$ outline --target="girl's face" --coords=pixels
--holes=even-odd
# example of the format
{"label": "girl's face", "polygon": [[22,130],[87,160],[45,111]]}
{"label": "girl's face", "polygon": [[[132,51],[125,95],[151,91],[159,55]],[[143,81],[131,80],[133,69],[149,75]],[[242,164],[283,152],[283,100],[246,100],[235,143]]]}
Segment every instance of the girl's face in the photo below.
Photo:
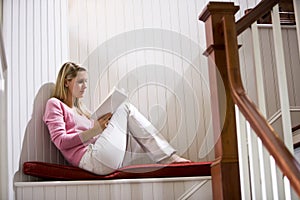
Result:
{"label": "girl's face", "polygon": [[76,77],[71,80],[67,81],[66,85],[69,91],[69,92],[67,93],[72,94],[73,99],[74,98],[82,98],[87,87],[87,83],[88,75],[86,71],[81,71],[79,72],[78,72]]}

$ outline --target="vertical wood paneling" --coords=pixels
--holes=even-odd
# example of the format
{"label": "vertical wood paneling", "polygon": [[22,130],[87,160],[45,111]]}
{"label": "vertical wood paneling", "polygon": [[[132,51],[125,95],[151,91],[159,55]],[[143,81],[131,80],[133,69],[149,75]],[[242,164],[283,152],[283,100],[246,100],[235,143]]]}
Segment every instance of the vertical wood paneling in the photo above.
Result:
{"label": "vertical wood paneling", "polygon": [[[53,186],[49,186],[47,187],[43,187],[45,188],[44,199],[47,200],[51,200],[56,199],[56,192],[55,188],[57,187]],[[75,194],[77,195],[76,192]],[[63,195],[65,194],[60,194]]]}
{"label": "vertical wood paneling", "polygon": [[[27,5],[25,1],[19,1],[19,11],[18,15],[19,21],[19,31],[18,35],[19,55],[17,60],[17,64],[14,73],[18,74],[18,79],[14,80],[18,87],[17,94],[13,98],[21,99],[15,103],[15,100],[13,101],[15,105],[17,115],[13,118],[18,117],[19,119],[19,123],[17,127],[18,139],[18,143],[16,143],[16,159],[18,155],[19,157],[19,153],[18,149],[22,146],[23,134],[23,130],[26,125],[28,112],[27,107],[27,94],[28,88],[26,76],[28,67],[27,66],[27,29],[28,22],[27,21]],[[21,31],[24,34],[20,34]],[[10,77],[13,78],[13,76]]]}
{"label": "vertical wood paneling", "polygon": [[[157,184],[152,184],[152,189],[153,187],[152,191],[150,190],[147,195],[147,193],[146,192],[145,196],[149,196],[145,198],[150,200],[151,195],[152,197],[153,195],[154,199],[158,199],[163,197],[164,193],[163,192],[163,183],[155,183]],[[145,187],[144,191],[148,190],[147,189],[147,187]],[[162,198],[165,199],[167,198]],[[156,192],[153,192],[154,191]]]}
{"label": "vertical wood paneling", "polygon": [[42,70],[40,67],[36,67],[42,65],[42,51],[43,47],[41,42],[42,38],[41,34],[41,20],[36,20],[40,18],[41,18],[41,2],[37,2],[33,4],[33,35],[33,57],[32,55],[33,61],[33,66],[32,64],[33,69],[33,73],[34,79],[33,83],[34,87],[34,93],[37,89],[39,87],[37,86],[42,84],[42,78],[41,73],[42,75]]}
{"label": "vertical wood paneling", "polygon": [[160,181],[160,179],[144,182],[142,181],[133,182],[130,179],[128,183],[115,181],[93,181],[89,182],[85,181],[84,183],[78,182],[79,183],[72,182],[70,186],[65,182],[58,182],[56,185],[49,182],[43,182],[47,184],[26,185],[16,187],[16,200],[25,199],[23,200],[32,199],[37,199],[41,200],[56,199],[63,200],[84,199],[88,200],[99,199],[109,199],[113,200],[122,199],[141,199],[145,200],[162,199],[178,199],[184,195],[189,194],[188,199],[199,199],[199,198],[207,200],[212,199],[211,179],[198,179],[196,178],[192,180],[187,180],[184,178],[165,181]]}
{"label": "vertical wood paneling", "polygon": [[120,191],[121,189],[120,195],[122,196],[119,198],[124,199],[133,199],[132,195],[131,194],[131,185],[124,183],[120,185],[122,186],[121,187]]}
{"label": "vertical wood paneling", "polygon": [[103,198],[104,199],[111,199],[110,192],[110,185],[108,184],[103,184],[105,185],[100,185],[99,188],[99,193],[98,191],[99,196]]}
{"label": "vertical wood paneling", "polygon": [[88,188],[89,199],[93,200],[91,199],[95,199],[94,200],[100,199],[101,196],[97,196],[99,195],[98,192],[98,187],[100,186],[96,185],[90,185]]}
{"label": "vertical wood paneling", "polygon": [[[25,52],[26,60],[25,65],[21,63],[21,68],[25,70],[23,76],[24,78],[25,76],[25,83],[27,84],[26,89],[24,92],[24,97],[27,96],[25,101],[26,103],[25,107],[26,109],[26,115],[25,119],[29,119],[32,114],[33,107],[32,98],[35,94],[35,86],[34,68],[34,37],[34,17],[33,19],[34,13],[34,5],[33,0],[31,1],[27,1],[26,4],[26,15],[25,17],[26,21],[25,25],[26,33],[25,46],[26,44]],[[24,124],[25,125],[20,127],[26,127],[27,122],[25,120]],[[26,78],[28,77],[33,77],[31,78]]]}
{"label": "vertical wood paneling", "polygon": [[[176,121],[172,120],[171,116],[175,116],[174,102],[174,98],[170,96],[169,91],[167,91],[162,88],[157,95],[158,97],[158,102],[159,104],[164,106],[165,110],[165,112],[171,114],[166,116],[165,126],[163,130],[167,138],[172,138],[172,133],[174,133],[176,129],[177,123],[176,125]],[[159,27],[164,27],[167,29],[169,29],[170,16],[170,12],[169,5],[168,1],[154,1],[153,5],[154,9],[155,10],[160,11],[154,16],[156,17],[154,21],[156,22],[156,26]],[[161,54],[157,53],[156,60],[160,60],[162,66],[171,66],[169,62],[170,61],[169,57],[165,51]],[[160,74],[159,73],[160,78],[165,77],[166,75],[166,70],[164,70],[164,72]],[[157,42],[161,42],[161,43],[165,42],[161,36],[158,40],[156,39]],[[168,86],[170,80],[164,80],[164,84]],[[173,125],[171,127],[171,121]],[[160,9],[155,9],[157,7]],[[160,55],[161,57],[158,56]]]}
{"label": "vertical wood paneling", "polygon": [[[12,187],[8,186],[12,184],[12,180],[10,178],[12,173],[7,170],[12,167],[12,163],[8,161],[8,160],[12,154],[12,152],[11,148],[6,148],[13,145],[10,138],[9,140],[7,134],[6,135],[1,137],[1,150],[5,148],[5,151],[1,151],[1,162],[7,163],[1,166],[1,193],[3,198],[9,199],[13,198],[9,191],[12,191]],[[4,93],[1,91],[1,131],[3,131],[3,133],[8,133],[9,128],[7,123],[11,116],[7,112],[11,111],[7,106],[7,102],[10,100],[9,95],[11,95],[11,91],[7,91],[7,85],[9,84],[7,78],[7,72],[5,77],[6,79],[5,85],[6,83],[6,92]],[[2,32],[3,42],[5,37],[10,43],[11,44],[11,37],[12,24],[4,21],[4,16],[12,16],[12,11],[13,9],[11,4],[7,5],[6,9],[3,9],[4,8],[3,1],[1,5],[2,9],[3,13],[2,20]],[[12,45],[7,45],[4,42],[4,46],[7,60],[7,64],[8,66],[8,61],[11,57],[12,49]],[[2,109],[5,105],[6,109]],[[2,153],[6,155],[2,157]],[[3,102],[2,99],[6,99]],[[9,33],[11,34],[6,34]]]}
{"label": "vertical wood paneling", "polygon": [[[41,32],[36,34],[41,36],[40,41],[38,41],[36,42],[41,44],[41,60],[39,64],[49,66],[49,60],[48,51],[49,47],[48,43],[48,32],[47,23],[44,22],[47,22],[49,20],[48,17],[48,11],[47,6],[48,8],[47,2],[49,1],[41,1],[40,7],[40,11],[39,16],[40,14],[40,19],[39,24],[40,22],[40,30],[38,30],[38,32],[40,31]],[[41,77],[41,80],[50,80],[49,72],[49,68],[48,67],[45,67],[41,68],[41,74],[36,77]]]}
{"label": "vertical wood paneling", "polygon": [[142,194],[143,194],[141,189],[141,187],[142,189],[141,184],[140,184],[134,183],[136,184],[131,184],[131,189],[130,191],[132,200],[137,200],[142,199]]}
{"label": "vertical wood paneling", "polygon": [[73,186],[66,186],[66,195],[68,200],[73,200],[77,198],[77,186],[71,185]]}
{"label": "vertical wood paneling", "polygon": [[[16,195],[15,193],[16,199],[21,200],[23,199],[23,193],[22,195],[23,188],[18,188],[16,191]],[[12,197],[11,198],[12,200]]]}
{"label": "vertical wood paneling", "polygon": [[261,39],[262,43],[261,43],[263,63],[264,76],[266,97],[267,107],[267,118],[271,117],[279,108],[278,89],[276,88],[278,88],[276,84],[277,82],[276,69],[274,66],[276,64],[274,60],[274,49],[273,42],[270,42],[274,39],[269,29],[264,29],[262,28],[260,32],[261,36]]}
{"label": "vertical wood paneling", "polygon": [[[13,180],[29,180],[29,178],[24,176],[20,172],[24,161],[32,160],[49,161],[55,157],[54,161],[60,158],[50,142],[49,138],[44,136],[48,134],[42,121],[43,107],[50,93],[49,82],[54,82],[57,70],[67,55],[67,28],[66,18],[67,16],[67,10],[61,10],[66,8],[66,1],[21,1],[17,0],[11,1],[5,0],[3,3],[3,34],[7,56],[8,67],[7,72],[7,143],[8,168],[7,173],[10,178],[8,185],[8,189],[9,199],[13,199],[14,194],[13,189]],[[25,190],[22,192],[26,193],[29,191]],[[38,191],[35,195],[38,195]]]}
{"label": "vertical wood paneling", "polygon": [[251,30],[247,30],[243,32],[239,38],[242,44],[242,46],[239,51],[240,52],[239,57],[240,55],[241,70],[242,80],[245,88],[251,100],[257,104],[257,96],[256,81],[256,77],[254,76],[255,72],[255,68],[253,50]]}
{"label": "vertical wood paneling", "polygon": [[[11,158],[18,158],[18,150],[21,145],[19,142],[20,140],[20,132],[19,127],[20,129],[19,106],[19,102],[15,102],[16,105],[10,106],[10,102],[13,102],[13,99],[20,99],[18,93],[19,95],[19,86],[16,82],[20,79],[18,71],[19,71],[19,64],[17,59],[9,60],[15,56],[19,57],[20,52],[19,47],[19,34],[18,36],[19,28],[19,17],[18,15],[20,11],[19,6],[17,1],[11,1],[12,7],[12,32],[8,34],[12,34],[12,38],[11,45],[12,45],[11,54],[16,53],[7,59],[9,64],[11,61],[11,66],[14,65],[14,69],[8,67],[8,92],[11,85],[12,88],[10,96],[8,96],[8,115],[9,121],[14,122],[14,125],[8,123],[8,133],[14,133],[12,136],[8,138],[11,148],[8,150]],[[15,168],[18,165],[17,160],[19,159],[13,159],[9,161],[9,169]],[[11,171],[8,173],[9,177],[12,177],[14,173]],[[14,73],[14,78],[9,78],[12,77],[11,73]],[[14,113],[17,113],[16,117],[15,118]],[[5,39],[5,34],[4,37]]]}
{"label": "vertical wood paneling", "polygon": [[119,184],[110,184],[110,192],[109,190],[110,194],[110,198],[113,199],[120,199],[122,198],[121,193],[121,185]]}
{"label": "vertical wood paneling", "polygon": [[[90,186],[86,185],[79,185],[77,186],[76,195],[76,199],[89,199],[90,195],[89,197],[88,188]],[[57,193],[58,198],[62,193],[58,194],[60,193]],[[64,188],[63,186],[62,188]]]}
{"label": "vertical wood paneling", "polygon": [[[62,33],[57,35],[55,43],[55,49],[56,63],[62,62],[65,61],[67,53],[66,49],[70,49],[69,48],[66,41],[68,41],[65,35],[68,33],[67,21],[62,22],[64,21],[60,20],[63,19],[67,17],[67,10],[66,1],[55,0],[54,11],[56,12],[54,13],[55,17],[55,31],[58,33]],[[57,74],[57,71],[55,71],[55,78]]]}
{"label": "vertical wood paneling", "polygon": [[33,189],[34,191],[33,187],[25,187],[24,189],[23,187],[22,196],[24,200],[29,199],[33,199]]}
{"label": "vertical wood paneling", "polygon": [[44,187],[39,186],[37,187],[32,188],[32,193],[33,195],[32,200],[39,200],[44,198]]}
{"label": "vertical wood paneling", "polygon": [[294,41],[297,41],[297,33],[295,29],[296,28],[288,28],[288,27],[284,29],[283,35],[286,63],[287,76],[288,86],[289,92],[290,106],[299,106],[300,104],[300,81],[297,75],[298,74],[300,74],[300,64],[299,55],[296,53],[299,52],[299,48],[296,42]]}
{"label": "vertical wood paneling", "polygon": [[[284,41],[289,41],[284,43],[283,44],[285,50],[286,48],[286,51],[284,51],[284,55],[286,68],[286,76],[287,80],[291,80],[293,81],[288,81],[288,94],[295,94],[294,89],[296,88],[292,85],[294,84],[292,73],[292,68],[290,67],[292,64],[292,58],[291,60],[292,53],[291,51],[295,49],[290,49],[293,47],[290,47],[288,31],[287,29],[284,30],[282,30],[282,36]],[[290,106],[294,106],[295,104],[295,96],[292,96],[292,98],[289,98],[289,102]]]}
{"label": "vertical wood paneling", "polygon": [[[197,118],[196,113],[197,106],[198,104],[193,97],[186,92],[185,91],[189,89],[187,88],[185,89],[184,90],[185,96],[186,112],[185,117],[187,126],[185,131],[187,140],[187,145],[185,145],[190,147],[190,141],[194,139],[192,133],[193,133]],[[182,13],[183,14],[179,15],[181,27],[181,33],[191,39],[192,39],[191,32],[190,28],[191,26],[189,18],[191,17],[190,14],[188,6],[188,2],[183,3],[183,1],[179,1],[180,3],[178,7],[179,9]],[[183,65],[183,71],[184,77],[186,80],[190,80],[189,82],[191,87],[194,88],[194,82],[192,78],[192,75],[193,71],[189,68],[192,66],[188,65]],[[192,42],[184,43],[186,42],[181,42],[182,48],[181,52],[186,51],[186,55],[188,60],[192,60],[191,43]],[[188,148],[187,155],[187,157],[192,158],[192,157],[197,158],[197,154],[199,153],[190,148]],[[195,106],[190,106],[193,105]]]}
{"label": "vertical wood paneling", "polygon": [[[204,33],[203,26],[199,25],[198,16],[200,4],[195,2],[169,1],[159,1],[155,0],[147,1],[142,0],[125,2],[117,0],[111,1],[79,1],[73,0],[69,2],[70,19],[69,23],[70,31],[70,56],[75,62],[84,63],[89,70],[94,75],[90,77],[90,88],[86,100],[87,105],[93,109],[107,95],[111,88],[130,73],[134,74],[138,78],[128,80],[124,86],[133,89],[130,98],[132,103],[136,105],[145,116],[150,119],[183,155],[193,160],[200,160],[198,155],[201,144],[207,142],[206,135],[209,131],[210,113],[209,92],[207,92],[207,72],[205,58],[201,56],[202,52],[200,44],[205,44],[204,38]],[[115,38],[129,31],[155,28],[175,31],[169,38],[162,38],[163,33],[159,34],[149,33],[149,35],[139,34],[133,39],[116,42]],[[161,47],[168,45],[167,52],[161,49],[151,49],[151,45]],[[123,51],[128,45],[138,45],[136,49],[132,48],[130,52]],[[166,68],[166,70],[158,70],[151,67],[159,65]],[[195,43],[199,46],[196,52],[191,48]],[[117,58],[111,57],[118,52],[122,53]],[[183,99],[179,99],[176,93],[180,92]],[[161,79],[166,81],[159,84],[155,84]],[[175,77],[171,74],[165,71],[170,69]],[[141,86],[139,80],[146,82]],[[188,90],[193,90],[191,97]],[[205,149],[213,149],[211,145]],[[183,41],[186,37],[190,42]],[[144,48],[141,44],[148,44]],[[195,130],[198,136],[195,137]],[[146,68],[142,71],[138,69]]]}

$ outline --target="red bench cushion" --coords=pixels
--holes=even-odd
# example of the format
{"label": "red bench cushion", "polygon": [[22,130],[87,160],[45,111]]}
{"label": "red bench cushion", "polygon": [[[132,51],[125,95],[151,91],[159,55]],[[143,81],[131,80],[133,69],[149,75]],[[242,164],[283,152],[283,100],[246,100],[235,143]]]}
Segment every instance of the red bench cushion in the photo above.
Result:
{"label": "red bench cushion", "polygon": [[210,169],[211,162],[203,162],[181,163],[176,163],[167,165],[161,164],[153,164],[135,165],[124,167],[110,174],[106,175],[97,175],[76,167],[64,165],[41,162],[37,162],[25,162],[23,165],[23,170],[24,174],[33,176],[49,180],[95,180],[116,179],[149,178],[176,177],[204,176],[211,176]]}

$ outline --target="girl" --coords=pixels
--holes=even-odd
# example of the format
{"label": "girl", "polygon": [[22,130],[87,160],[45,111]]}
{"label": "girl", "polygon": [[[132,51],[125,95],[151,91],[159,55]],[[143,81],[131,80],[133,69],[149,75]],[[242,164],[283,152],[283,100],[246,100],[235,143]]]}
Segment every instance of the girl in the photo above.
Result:
{"label": "girl", "polygon": [[77,166],[88,171],[101,175],[109,174],[125,165],[131,164],[130,162],[125,164],[124,159],[127,149],[127,141],[133,138],[154,162],[167,164],[177,162],[191,162],[178,156],[170,145],[158,132],[155,128],[133,105],[128,102],[123,103],[114,113],[107,113],[96,121],[92,120],[89,113],[81,101],[87,87],[87,83],[88,75],[86,69],[72,62],[66,62],[60,69],[57,79],[53,97],[48,100],[43,119],[49,130],[52,141],[61,152],[67,161],[74,166]]}

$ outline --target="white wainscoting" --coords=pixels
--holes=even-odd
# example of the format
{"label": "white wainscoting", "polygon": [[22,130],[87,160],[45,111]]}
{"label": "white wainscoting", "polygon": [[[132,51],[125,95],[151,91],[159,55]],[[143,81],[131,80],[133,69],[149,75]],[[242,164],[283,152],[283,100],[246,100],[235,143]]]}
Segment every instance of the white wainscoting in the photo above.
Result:
{"label": "white wainscoting", "polygon": [[8,179],[6,183],[0,183],[8,185],[8,196],[4,197],[6,199],[14,199],[13,182],[17,180],[25,180],[24,175],[18,171],[22,169],[22,161],[33,160],[56,161],[60,159],[59,153],[53,151],[54,147],[48,139],[46,143],[43,137],[49,137],[41,120],[43,109],[43,104],[49,95],[49,90],[50,82],[54,81],[58,70],[61,64],[68,59],[68,49],[67,0],[37,1],[33,1],[3,0],[3,34],[8,67],[6,80],[7,88],[6,106],[7,110],[5,121],[7,129],[7,160],[1,157],[1,162],[5,162],[8,166],[7,170]]}
{"label": "white wainscoting", "polygon": [[182,177],[180,178],[146,179],[124,179],[100,181],[73,181],[51,182],[16,182],[16,199],[21,200],[41,200],[54,199],[65,200],[84,199],[88,200],[97,199],[106,199],[117,200],[122,199],[126,200],[137,199],[149,200],[156,199],[191,199],[212,200],[211,179],[210,177]]}

